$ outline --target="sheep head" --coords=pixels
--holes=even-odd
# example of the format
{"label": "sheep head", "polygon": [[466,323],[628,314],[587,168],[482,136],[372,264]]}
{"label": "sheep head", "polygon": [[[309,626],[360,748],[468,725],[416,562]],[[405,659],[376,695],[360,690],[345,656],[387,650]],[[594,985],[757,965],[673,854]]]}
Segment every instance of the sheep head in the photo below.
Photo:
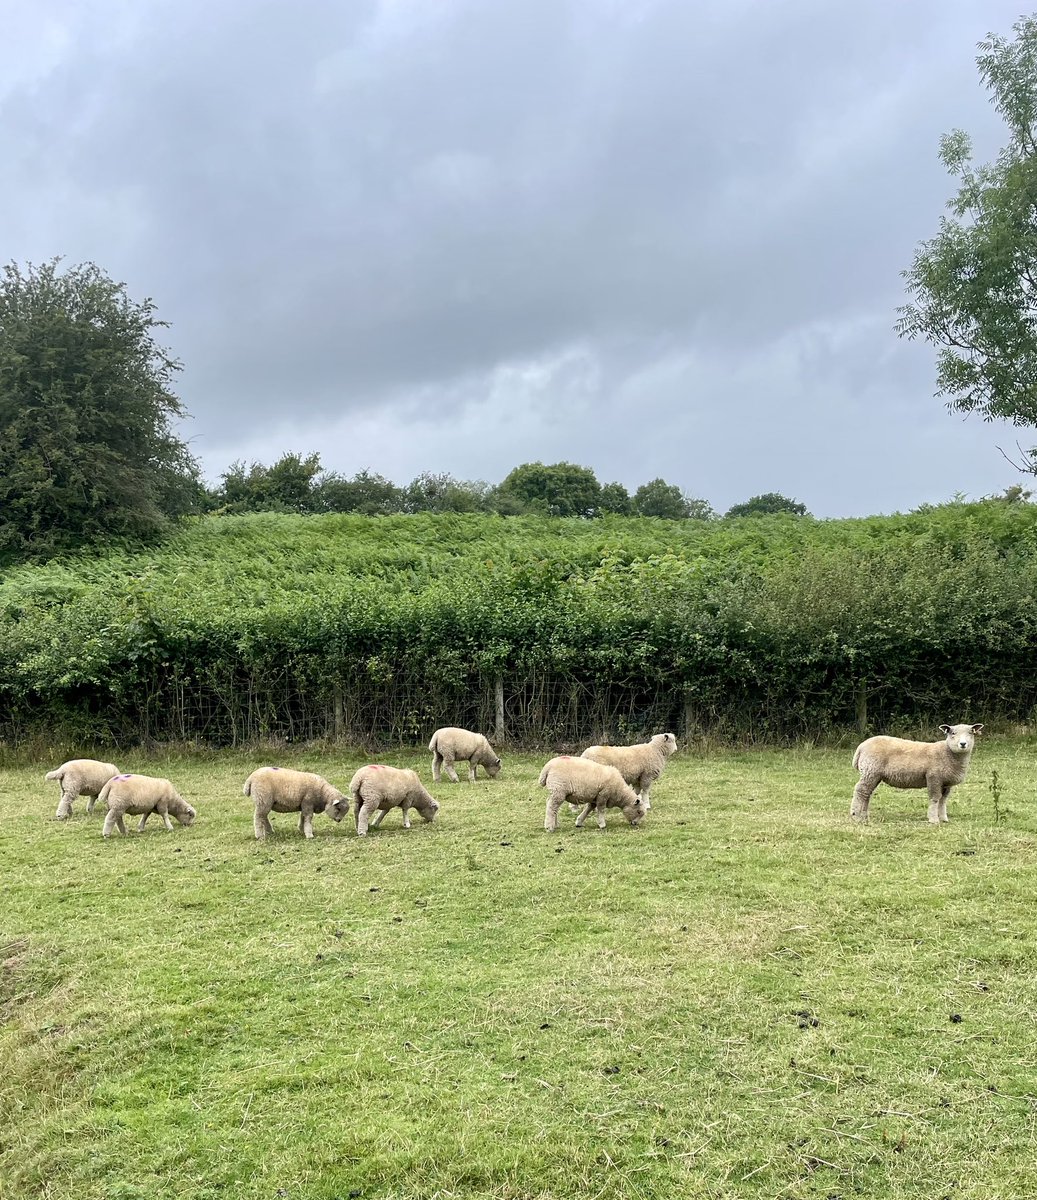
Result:
{"label": "sheep head", "polygon": [[954,754],[966,754],[971,752],[974,747],[976,738],[983,730],[983,724],[965,724],[949,725],[945,724],[938,727],[945,735],[947,748]]}

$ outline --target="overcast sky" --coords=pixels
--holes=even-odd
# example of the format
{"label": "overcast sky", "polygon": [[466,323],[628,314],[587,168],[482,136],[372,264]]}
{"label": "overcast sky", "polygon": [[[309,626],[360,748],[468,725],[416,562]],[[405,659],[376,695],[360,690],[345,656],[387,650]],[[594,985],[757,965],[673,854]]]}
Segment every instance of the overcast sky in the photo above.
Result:
{"label": "overcast sky", "polygon": [[1003,130],[975,73],[976,42],[991,30],[1007,33],[1024,6],[990,0],[562,0],[220,0],[0,0],[0,250],[5,261],[94,260],[172,323],[165,341],[185,366],[177,389],[192,417],[183,430],[211,480],[237,458],[270,462],[286,450],[319,451],[325,466],[348,474],[370,468],[402,484],[425,469],[496,482],[520,461],[576,461],[632,488],[658,475],[722,509],[759,492],[784,491],[822,517],[902,510],[962,493],[984,495],[1018,480],[996,448],[1032,443],[1032,434],[949,415],[936,391],[932,348],[899,342],[892,329],[915,244],[934,233],[953,184],[937,159],[940,134],[966,127],[984,158],[997,151]]}

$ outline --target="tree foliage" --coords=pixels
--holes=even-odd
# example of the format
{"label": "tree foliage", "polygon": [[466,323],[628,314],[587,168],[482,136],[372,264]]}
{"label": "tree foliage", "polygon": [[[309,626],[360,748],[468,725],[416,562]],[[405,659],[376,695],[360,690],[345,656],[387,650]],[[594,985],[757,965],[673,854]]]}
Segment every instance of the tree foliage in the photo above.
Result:
{"label": "tree foliage", "polygon": [[171,519],[197,506],[203,496],[196,462],[170,425],[185,412],[171,385],[179,365],[156,340],[156,331],[167,324],[157,318],[152,300],[135,301],[97,266],[89,263],[62,270],[56,258],[39,266],[6,265],[0,284],[0,553],[38,557],[111,540],[151,540],[167,530]]}
{"label": "tree foliage", "polygon": [[979,44],[978,71],[994,106],[1006,123],[1008,140],[993,163],[974,165],[970,138],[959,129],[943,137],[939,156],[958,182],[957,194],[947,203],[951,214],[941,219],[937,236],[921,245],[905,277],[910,301],[899,310],[898,333],[907,338],[923,337],[938,347],[938,394],[947,397],[949,408],[1024,425],[1037,425],[1037,16],[1021,18],[1013,27],[1014,38],[992,35]]}
{"label": "tree foliage", "polygon": [[729,517],[758,516],[786,513],[798,516],[808,515],[805,505],[781,494],[772,492],[754,496],[745,502],[732,506],[725,515]]}
{"label": "tree foliage", "polygon": [[567,462],[546,465],[540,462],[524,463],[513,469],[500,484],[498,490],[502,495],[519,502],[525,510],[560,517],[595,517],[598,513],[601,501],[601,487],[592,469]]}
{"label": "tree foliage", "polygon": [[687,496],[678,486],[668,484],[661,478],[657,478],[638,488],[633,500],[633,506],[636,513],[642,516],[672,519],[709,519],[715,515],[707,501]]}

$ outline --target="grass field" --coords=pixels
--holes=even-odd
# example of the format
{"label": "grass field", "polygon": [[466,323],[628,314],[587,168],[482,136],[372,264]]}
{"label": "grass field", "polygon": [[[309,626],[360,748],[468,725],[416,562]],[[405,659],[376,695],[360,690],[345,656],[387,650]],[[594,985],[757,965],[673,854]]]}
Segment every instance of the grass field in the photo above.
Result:
{"label": "grass field", "polygon": [[[102,841],[99,814],[52,822],[59,789],[41,778],[56,760],[0,772],[0,1197],[142,1200],[146,1198],[398,1198],[899,1197],[1013,1199],[1034,1194],[1037,1118],[1037,821],[1032,743],[988,741],[978,746],[969,781],[952,794],[949,827],[929,829],[923,792],[877,792],[870,827],[850,826],[851,751],[681,752],[655,789],[647,826],[634,832],[611,810],[608,830],[575,830],[565,809],[559,835],[544,834],[538,757],[509,755],[499,781],[432,787],[443,806],[436,824],[403,831],[396,811],[366,841],[318,816],[314,841],[304,844],[291,816],[273,816],[277,836],[257,845],[241,781],[263,760],[320,771],[342,787],[360,759],[339,752],[197,757],[117,756],[121,768],[168,775],[200,812],[195,826]],[[417,766],[428,781],[428,755],[400,754],[382,760]],[[996,821],[991,771],[1003,787]]]}

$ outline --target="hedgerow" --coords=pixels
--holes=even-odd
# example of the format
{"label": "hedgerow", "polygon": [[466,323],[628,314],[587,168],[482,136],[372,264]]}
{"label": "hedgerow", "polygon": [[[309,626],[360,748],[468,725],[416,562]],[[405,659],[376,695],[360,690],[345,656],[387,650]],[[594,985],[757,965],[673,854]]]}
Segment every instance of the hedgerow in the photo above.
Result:
{"label": "hedgerow", "polygon": [[1037,640],[1037,508],[988,500],[905,515],[833,522],[783,516],[697,523],[618,517],[595,522],[450,514],[394,517],[258,515],[197,519],[160,551],[83,557],[7,571],[0,580],[0,728],[10,741],[43,731],[99,744],[190,737],[222,745],[262,737],[414,740],[441,722],[492,724],[495,682],[502,681],[508,735],[532,741],[626,735],[664,726],[761,739],[840,731],[861,722],[887,729],[945,720],[1028,720],[1037,701],[1033,666]]}

